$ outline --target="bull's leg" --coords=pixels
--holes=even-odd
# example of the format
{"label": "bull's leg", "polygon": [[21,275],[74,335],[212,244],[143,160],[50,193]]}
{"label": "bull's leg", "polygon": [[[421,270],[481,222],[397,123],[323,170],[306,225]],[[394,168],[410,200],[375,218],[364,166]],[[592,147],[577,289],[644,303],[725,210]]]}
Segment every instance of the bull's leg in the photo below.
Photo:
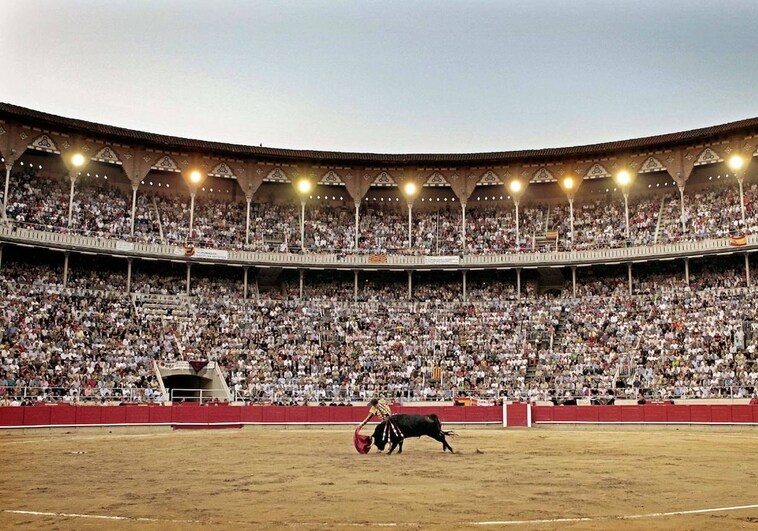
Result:
{"label": "bull's leg", "polygon": [[400,439],[399,443],[397,444],[399,445],[398,454],[401,454],[403,450],[403,439]]}
{"label": "bull's leg", "polygon": [[392,440],[388,454],[389,455],[391,455],[396,447],[397,446],[397,442],[394,440]]}
{"label": "bull's leg", "polygon": [[435,435],[430,435],[432,438],[442,443],[443,445],[443,452],[448,449],[451,453],[455,453],[452,447],[447,443],[445,436],[441,431],[440,433],[439,433]]}

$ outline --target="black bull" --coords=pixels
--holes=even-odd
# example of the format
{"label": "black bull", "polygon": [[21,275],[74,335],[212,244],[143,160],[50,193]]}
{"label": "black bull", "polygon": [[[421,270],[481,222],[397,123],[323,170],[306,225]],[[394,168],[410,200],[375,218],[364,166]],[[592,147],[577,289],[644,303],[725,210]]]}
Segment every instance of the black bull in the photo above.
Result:
{"label": "black bull", "polygon": [[453,448],[446,442],[446,435],[452,435],[452,432],[442,430],[441,424],[437,415],[398,414],[390,416],[390,421],[399,429],[400,435],[393,430],[387,428],[387,420],[382,421],[375,429],[372,439],[373,444],[382,452],[389,441],[390,444],[389,455],[393,452],[395,448],[399,446],[398,454],[402,452],[404,438],[427,436],[443,443],[443,452],[448,449],[452,454]]}

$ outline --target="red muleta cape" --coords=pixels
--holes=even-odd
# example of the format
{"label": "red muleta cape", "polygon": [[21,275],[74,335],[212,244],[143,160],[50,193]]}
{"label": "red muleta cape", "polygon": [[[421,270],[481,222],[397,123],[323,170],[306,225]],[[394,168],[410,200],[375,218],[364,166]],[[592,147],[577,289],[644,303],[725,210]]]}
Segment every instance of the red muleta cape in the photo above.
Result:
{"label": "red muleta cape", "polygon": [[372,444],[371,441],[371,437],[362,435],[359,433],[360,427],[355,430],[353,439],[356,450],[361,454],[365,454],[369,453]]}

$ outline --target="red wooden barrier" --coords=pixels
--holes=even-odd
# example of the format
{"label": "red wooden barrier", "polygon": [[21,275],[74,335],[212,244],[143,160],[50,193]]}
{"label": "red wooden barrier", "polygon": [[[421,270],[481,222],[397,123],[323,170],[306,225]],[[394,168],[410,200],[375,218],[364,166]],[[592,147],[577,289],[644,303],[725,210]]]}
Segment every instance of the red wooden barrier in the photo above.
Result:
{"label": "red wooden barrier", "polygon": [[[20,427],[124,425],[226,425],[267,423],[272,424],[358,424],[367,414],[367,407],[215,406],[183,405],[166,406],[148,405],[99,406],[41,405],[25,407],[0,407],[0,428]],[[530,422],[537,423],[667,423],[758,424],[758,405],[680,405],[658,404],[623,406],[529,406],[523,403],[508,404],[507,426],[528,426]],[[421,407],[392,407],[395,413],[438,414],[443,424],[464,423],[478,423],[501,424],[503,420],[501,406],[481,406],[461,407],[432,405]]]}

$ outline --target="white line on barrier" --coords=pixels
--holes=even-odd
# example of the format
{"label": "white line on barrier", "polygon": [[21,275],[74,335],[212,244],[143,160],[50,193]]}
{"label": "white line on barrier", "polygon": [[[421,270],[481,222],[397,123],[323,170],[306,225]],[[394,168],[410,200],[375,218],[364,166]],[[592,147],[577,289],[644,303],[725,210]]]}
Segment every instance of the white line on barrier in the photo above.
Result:
{"label": "white line on barrier", "polygon": [[[494,526],[509,526],[562,523],[642,519],[719,512],[724,512],[758,508],[758,504],[712,508],[627,515],[613,515],[609,516],[539,519],[478,521],[472,522],[457,522],[461,525]],[[122,521],[177,523],[210,525],[217,524],[227,524],[231,523],[242,524],[247,522],[205,522],[197,520],[173,519],[166,519],[109,515],[99,515],[76,513],[66,513],[3,509],[3,513],[33,516],[42,516]],[[422,524],[415,522],[381,522],[377,523],[341,522],[291,522],[286,524],[293,527],[302,526],[396,527],[415,527]]]}

